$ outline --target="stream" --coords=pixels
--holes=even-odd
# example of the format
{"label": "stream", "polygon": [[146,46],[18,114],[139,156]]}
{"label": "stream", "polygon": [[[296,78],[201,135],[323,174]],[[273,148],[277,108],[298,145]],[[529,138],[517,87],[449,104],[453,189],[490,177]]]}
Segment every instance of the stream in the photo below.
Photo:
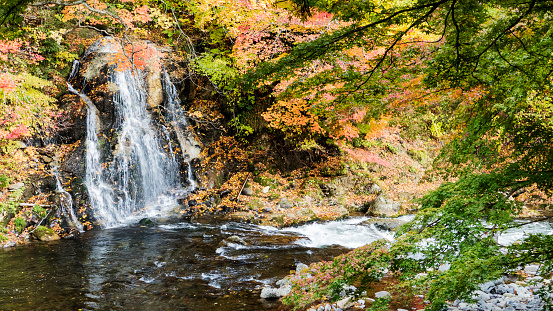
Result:
{"label": "stream", "polygon": [[[319,260],[329,260],[353,247],[360,246],[380,238],[391,238],[390,234],[376,230],[373,226],[358,225],[364,218],[356,218],[344,221],[309,225],[283,230],[235,222],[215,217],[207,217],[199,219],[173,222],[158,221],[157,225],[148,227],[136,225],[86,232],[75,239],[47,243],[37,242],[0,251],[0,310],[214,310],[277,310],[281,306],[277,300],[270,301],[259,298],[259,293],[264,284],[273,284],[279,279],[289,274],[299,262],[308,264]],[[230,236],[238,236],[250,245],[230,243],[224,247],[219,243]],[[344,233],[359,232],[354,236]]]}
{"label": "stream", "polygon": [[[279,229],[231,221],[227,218],[207,216],[192,220],[157,220],[154,226],[133,225],[86,232],[74,239],[46,243],[38,242],[0,250],[0,310],[214,310],[284,310],[279,301],[258,298],[263,285],[272,285],[295,269],[297,263],[310,263],[322,260],[329,260],[338,255],[381,238],[394,240],[389,232],[377,230],[373,225],[361,225],[366,217],[356,217],[341,221],[309,224],[293,228]],[[534,223],[507,232],[500,237],[501,242],[509,244],[529,233],[553,234],[550,223]],[[232,236],[237,236],[249,245],[222,241]]]}

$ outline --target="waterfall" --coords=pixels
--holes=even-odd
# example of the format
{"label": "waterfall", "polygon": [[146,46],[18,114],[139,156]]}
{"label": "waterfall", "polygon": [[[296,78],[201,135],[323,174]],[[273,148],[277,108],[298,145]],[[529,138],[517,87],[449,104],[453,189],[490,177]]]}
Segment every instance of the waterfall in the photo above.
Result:
{"label": "waterfall", "polygon": [[201,150],[197,146],[195,140],[188,130],[187,128],[189,124],[183,110],[181,108],[181,103],[176,89],[174,85],[170,80],[168,75],[164,72],[163,77],[163,85],[166,95],[166,102],[165,106],[169,116],[169,120],[177,136],[177,139],[181,147],[183,159],[184,159],[187,165],[187,179],[189,183],[187,191],[194,191],[197,185],[194,179],[192,167],[190,161],[198,156]]}
{"label": "waterfall", "polygon": [[78,219],[74,210],[74,207],[72,197],[63,187],[60,180],[59,174],[58,165],[55,165],[52,169],[53,174],[56,180],[56,192],[60,194],[61,206],[66,215],[68,215],[71,223],[70,224],[71,226],[76,228],[80,232],[85,232],[82,223]]}
{"label": "waterfall", "polygon": [[[162,73],[162,86],[164,94],[163,108],[165,115],[161,118],[166,122],[157,122],[148,108],[148,96],[142,76],[146,74],[143,70],[121,70],[111,67],[108,73],[109,89],[113,91],[113,102],[116,120],[114,124],[102,124],[101,115],[94,103],[87,95],[76,90],[68,83],[68,90],[78,95],[87,105],[86,164],[85,185],[87,189],[92,209],[101,226],[107,228],[134,221],[144,217],[155,217],[176,206],[176,194],[188,193],[196,188],[190,161],[198,152],[192,135],[187,132],[188,123],[182,110],[176,89],[166,73]],[[173,152],[170,132],[174,132],[183,152],[181,156],[185,161],[188,168],[187,177],[188,187],[182,188],[178,161]],[[115,53],[101,45],[96,45],[94,49],[101,49],[101,53]],[[71,74],[77,74],[78,61],[76,62]],[[106,135],[106,130],[112,131]]]}

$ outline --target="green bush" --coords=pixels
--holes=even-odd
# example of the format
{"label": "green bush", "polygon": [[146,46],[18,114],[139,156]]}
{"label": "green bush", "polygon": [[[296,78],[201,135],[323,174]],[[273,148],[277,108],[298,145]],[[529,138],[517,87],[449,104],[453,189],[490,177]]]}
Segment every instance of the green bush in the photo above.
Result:
{"label": "green bush", "polygon": [[34,215],[35,215],[39,218],[45,218],[47,216],[47,212],[46,209],[45,209],[39,205],[34,205],[32,209]]}
{"label": "green bush", "polygon": [[337,257],[333,261],[327,262],[319,262],[312,264],[307,268],[299,273],[289,276],[292,286],[291,294],[283,298],[283,303],[294,306],[294,310],[304,308],[318,300],[323,300],[328,297],[333,301],[340,299],[340,293],[345,286],[354,284],[358,285],[354,294],[357,296],[368,289],[372,283],[377,282],[383,277],[383,270],[389,267],[391,257],[387,250],[387,242],[383,240],[379,240]]}
{"label": "green bush", "polygon": [[5,175],[0,175],[0,188],[4,188],[8,186],[11,181],[11,178]]}
{"label": "green bush", "polygon": [[26,225],[26,221],[21,217],[18,217],[13,220],[14,227],[16,232],[20,233],[25,229]]}

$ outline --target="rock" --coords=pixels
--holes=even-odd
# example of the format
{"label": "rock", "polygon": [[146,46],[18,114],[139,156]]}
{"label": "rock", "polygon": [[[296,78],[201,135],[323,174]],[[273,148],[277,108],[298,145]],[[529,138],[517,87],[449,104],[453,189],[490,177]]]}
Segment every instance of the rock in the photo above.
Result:
{"label": "rock", "polygon": [[226,239],[227,242],[230,242],[247,246],[248,245],[250,245],[241,238],[235,235],[233,236],[231,236]]}
{"label": "rock", "polygon": [[268,213],[275,211],[270,207],[267,206],[265,207],[260,211]]}
{"label": "rock", "polygon": [[300,262],[296,266],[296,275],[300,274],[303,270],[305,270],[309,268],[309,266]]}
{"label": "rock", "polygon": [[41,158],[44,163],[48,163],[47,164],[52,162],[54,160],[51,157],[47,156],[42,156]]}
{"label": "rock", "polygon": [[347,296],[342,299],[336,302],[337,307],[342,309],[346,309],[354,305],[353,304],[351,301],[351,297],[349,296]]}
{"label": "rock", "polygon": [[282,287],[286,285],[289,285],[290,284],[290,280],[286,277],[276,282],[276,285],[280,287]]}
{"label": "rock", "polygon": [[337,190],[336,185],[331,184],[319,183],[319,186],[323,195],[327,196],[328,197],[332,197],[336,196],[337,192]]}
{"label": "rock", "polygon": [[13,141],[13,143],[17,149],[18,148],[21,149],[25,149],[27,146],[24,142],[20,141]]}
{"label": "rock", "polygon": [[531,264],[529,265],[527,265],[524,269],[525,273],[529,274],[534,275],[536,274],[540,267],[539,265]]}
{"label": "rock", "polygon": [[478,300],[478,301],[482,303],[489,300],[491,298],[490,295],[480,290],[476,290],[478,291],[475,291],[473,297]]}
{"label": "rock", "polygon": [[296,213],[298,217],[309,221],[313,220],[317,220],[318,218],[317,214],[312,210],[311,209],[306,207],[307,208],[303,208]]}
{"label": "rock", "polygon": [[379,217],[390,217],[395,215],[399,212],[400,204],[399,202],[396,202],[390,199],[384,194],[380,194],[370,205],[367,214]]}
{"label": "rock", "polygon": [[486,293],[490,293],[490,291],[494,288],[495,284],[494,282],[490,281],[485,283],[479,285],[479,286],[481,290],[482,291]]}
{"label": "rock", "polygon": [[16,191],[24,187],[26,185],[22,182],[18,182],[20,183],[17,183],[10,185],[7,187],[9,191]]}
{"label": "rock", "polygon": [[407,202],[413,200],[415,197],[415,195],[411,193],[405,192],[402,192],[398,193],[398,199],[402,202]]}
{"label": "rock", "polygon": [[243,189],[241,194],[244,195],[249,196],[253,195],[253,192],[251,188],[247,187],[246,187]]}
{"label": "rock", "polygon": [[286,285],[281,287],[277,290],[277,294],[280,296],[278,297],[283,297],[289,295],[291,291],[291,285]]}
{"label": "rock", "polygon": [[397,309],[397,311],[407,311],[409,310],[403,309],[399,308],[401,309]]}
{"label": "rock", "polygon": [[267,186],[262,189],[262,193],[266,194],[267,193],[269,192],[270,188],[270,186]]}
{"label": "rock", "polygon": [[291,290],[291,286],[290,285],[286,285],[282,287],[277,289],[278,288],[267,287],[263,288],[261,292],[260,297],[266,299],[274,299],[279,298],[285,296],[289,294]]}
{"label": "rock", "polygon": [[280,298],[280,296],[278,294],[278,289],[269,287],[264,287],[261,292],[260,297],[264,299],[273,299]]}
{"label": "rock", "polygon": [[291,209],[293,206],[288,200],[287,198],[283,198],[278,202],[278,206],[281,208],[286,209]]}
{"label": "rock", "polygon": [[369,225],[374,224],[374,226],[378,229],[388,231],[394,231],[401,226],[408,222],[407,220],[395,218],[372,218],[367,220],[362,223],[364,225]]}
{"label": "rock", "polygon": [[41,241],[51,241],[60,240],[60,236],[52,229],[44,226],[39,226],[33,231],[32,235],[36,238]]}
{"label": "rock", "polygon": [[147,218],[144,218],[140,220],[139,223],[142,226],[152,226],[156,224],[151,220],[152,219]]}
{"label": "rock", "polygon": [[376,183],[374,183],[368,188],[367,193],[370,194],[377,194],[381,193],[382,190],[381,189]]}
{"label": "rock", "polygon": [[391,299],[391,294],[389,292],[385,291],[380,291],[375,293],[375,298],[387,298]]}
{"label": "rock", "polygon": [[324,311],[332,311],[332,306],[330,304],[326,304],[324,308]]}

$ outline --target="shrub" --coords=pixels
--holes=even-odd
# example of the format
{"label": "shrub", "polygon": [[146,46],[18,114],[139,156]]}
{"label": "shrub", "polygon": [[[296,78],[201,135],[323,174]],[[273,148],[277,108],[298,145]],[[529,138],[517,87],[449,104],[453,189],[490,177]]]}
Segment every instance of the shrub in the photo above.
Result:
{"label": "shrub", "polygon": [[294,310],[303,308],[318,300],[329,298],[333,301],[338,300],[344,288],[353,284],[353,283],[360,284],[355,291],[354,295],[358,295],[370,287],[371,283],[379,281],[383,276],[383,272],[389,265],[391,258],[388,252],[386,240],[379,240],[337,257],[332,261],[314,263],[299,273],[289,277],[292,285],[291,294],[283,298],[283,303],[294,306]]}

